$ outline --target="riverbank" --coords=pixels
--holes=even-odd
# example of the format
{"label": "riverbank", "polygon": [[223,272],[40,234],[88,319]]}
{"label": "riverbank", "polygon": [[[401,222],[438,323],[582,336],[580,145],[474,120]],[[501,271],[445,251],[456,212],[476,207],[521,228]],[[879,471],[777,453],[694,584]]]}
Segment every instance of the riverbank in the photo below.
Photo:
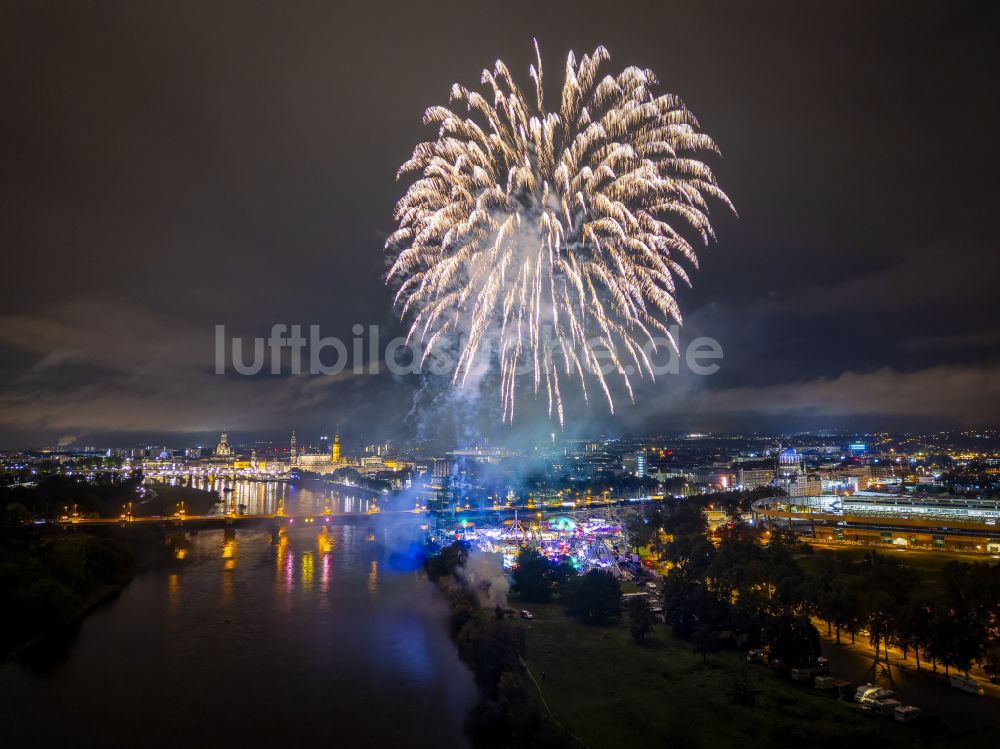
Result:
{"label": "riverbank", "polygon": [[886,747],[909,747],[920,741],[926,746],[976,747],[993,745],[988,731],[977,733],[958,726],[934,736],[817,693],[810,685],[799,685],[763,666],[747,664],[735,650],[710,655],[706,661],[689,644],[673,636],[662,624],[640,645],[633,641],[626,621],[597,627],[568,618],[559,604],[531,604],[534,620],[516,622],[525,634],[527,666],[538,679],[542,693],[555,718],[593,749],[621,747],[699,747],[848,746],[854,744]]}
{"label": "riverbank", "polygon": [[450,637],[457,647],[459,657],[470,669],[479,691],[479,699],[466,722],[466,732],[473,747],[578,747],[581,743],[552,717],[534,677],[527,668],[524,632],[517,621],[505,615],[507,584],[500,570],[491,568],[488,561],[474,569],[469,563],[469,547],[457,542],[426,560],[425,570],[447,602],[449,609],[448,627]]}
{"label": "riverbank", "polygon": [[5,614],[0,620],[0,660],[6,660],[45,637],[74,623],[103,601],[119,593],[142,565],[152,561],[162,544],[150,544],[148,534],[140,532],[121,538],[83,532],[29,532],[8,533],[0,537],[0,608]]}
{"label": "riverbank", "polygon": [[156,517],[173,515],[181,510],[190,515],[206,515],[223,501],[218,492],[186,486],[174,486],[158,483],[146,486],[147,498],[133,508],[136,517]]}

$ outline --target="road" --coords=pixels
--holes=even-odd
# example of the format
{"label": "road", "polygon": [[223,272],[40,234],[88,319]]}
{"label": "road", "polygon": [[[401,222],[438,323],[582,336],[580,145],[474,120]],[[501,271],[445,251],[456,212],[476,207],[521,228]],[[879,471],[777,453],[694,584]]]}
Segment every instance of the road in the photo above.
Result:
{"label": "road", "polygon": [[830,661],[832,676],[849,681],[854,686],[869,682],[878,684],[894,691],[898,700],[904,704],[915,705],[925,712],[939,716],[951,727],[966,725],[990,725],[1000,730],[1000,688],[981,680],[987,696],[976,696],[962,692],[950,686],[939,666],[937,673],[931,672],[929,663],[921,661],[921,672],[917,672],[913,655],[904,660],[900,651],[890,650],[888,667],[882,658],[876,669],[872,650],[863,634],[851,645],[849,637],[842,636],[842,645],[825,637],[826,625],[816,622],[823,636],[822,652]]}

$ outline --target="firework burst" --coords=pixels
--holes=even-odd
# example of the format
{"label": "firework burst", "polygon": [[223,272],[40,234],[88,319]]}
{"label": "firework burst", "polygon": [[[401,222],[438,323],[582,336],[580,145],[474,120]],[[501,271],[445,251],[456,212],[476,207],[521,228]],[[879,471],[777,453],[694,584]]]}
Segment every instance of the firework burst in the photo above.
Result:
{"label": "firework burst", "polygon": [[678,96],[652,92],[657,82],[652,71],[633,67],[599,78],[600,66],[610,58],[604,46],[578,60],[569,52],[559,108],[549,112],[545,107],[541,60],[536,42],[537,64],[529,68],[535,91],[529,102],[502,61],[481,74],[488,95],[454,84],[448,108],[439,105],[425,110],[424,123],[438,126],[437,139],[417,145],[397,176],[417,175],[394,210],[398,226],[385,245],[395,256],[387,281],[399,284],[395,300],[401,316],[413,319],[408,335],[422,342],[424,359],[451,340],[460,340],[452,384],[464,384],[487,345],[495,346],[503,420],[514,419],[516,375],[522,366],[531,367],[533,392],[546,391],[549,415],[564,420],[562,390],[566,380],[577,378],[586,399],[588,375],[596,380],[613,413],[614,403],[607,377],[617,374],[632,399],[632,376],[653,378],[650,355],[664,339],[677,349],[667,325],[682,319],[675,297],[675,278],[691,284],[683,264],[697,268],[696,245],[715,237],[709,218],[709,198],[733,206],[698,153],[719,150]]}

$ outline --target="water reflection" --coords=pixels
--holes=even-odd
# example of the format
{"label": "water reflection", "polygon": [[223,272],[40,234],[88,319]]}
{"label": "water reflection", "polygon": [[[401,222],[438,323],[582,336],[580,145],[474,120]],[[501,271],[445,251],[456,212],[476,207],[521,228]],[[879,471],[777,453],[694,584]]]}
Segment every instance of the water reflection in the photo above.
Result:
{"label": "water reflection", "polygon": [[312,552],[307,551],[302,553],[301,558],[301,581],[304,588],[309,589],[312,585],[314,569],[313,564],[313,556]]}
{"label": "water reflection", "polygon": [[180,575],[176,573],[168,574],[167,581],[167,590],[168,610],[170,614],[174,614],[181,602],[181,590]]}
{"label": "water reflection", "polygon": [[235,569],[236,565],[236,557],[237,549],[236,532],[236,528],[228,528],[224,530],[223,541],[221,551],[221,556],[224,561],[223,569],[227,571]]}
{"label": "water reflection", "polygon": [[320,532],[317,538],[317,548],[320,554],[328,554],[332,552],[333,548],[333,541],[328,527],[323,527]]}
{"label": "water reflection", "polygon": [[256,481],[218,477],[191,476],[160,479],[171,485],[183,485],[219,493],[221,502],[212,510],[212,514],[224,514],[231,511],[240,514],[274,514],[282,510],[289,514],[312,513],[327,515],[337,513],[367,513],[376,506],[371,495],[358,488],[337,484],[332,486],[320,481],[304,481],[296,483],[285,481]]}
{"label": "water reflection", "polygon": [[[85,619],[78,635],[49,669],[28,668],[27,660],[0,665],[0,692],[13,721],[0,721],[0,746],[61,746],[166,747],[192,740],[196,745],[247,746],[332,742],[339,736],[366,735],[372,745],[464,746],[461,727],[476,691],[444,631],[445,611],[427,582],[412,574],[395,574],[383,562],[389,552],[380,544],[366,543],[369,520],[356,525],[210,530],[168,539],[173,552],[166,568],[138,576],[117,599]],[[220,721],[211,706],[221,697],[267,708],[240,712],[239,719]],[[51,720],[53,704],[65,720]]]}

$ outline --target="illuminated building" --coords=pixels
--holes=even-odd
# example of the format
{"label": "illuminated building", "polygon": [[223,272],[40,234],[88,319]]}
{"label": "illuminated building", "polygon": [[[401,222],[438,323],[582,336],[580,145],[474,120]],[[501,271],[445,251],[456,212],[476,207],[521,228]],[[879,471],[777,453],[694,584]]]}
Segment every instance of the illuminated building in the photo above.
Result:
{"label": "illuminated building", "polygon": [[823,482],[818,476],[804,473],[781,483],[791,498],[820,496],[823,491]]}
{"label": "illuminated building", "polygon": [[291,466],[298,465],[298,460],[297,443],[295,431],[293,430],[291,435],[290,444],[290,457],[289,462]]}
{"label": "illuminated building", "polygon": [[317,452],[309,452],[296,454],[294,465],[307,469],[312,472],[324,474],[331,473],[339,468],[347,466],[349,462],[342,456],[339,434],[335,435],[329,451]]}
{"label": "illuminated building", "polygon": [[228,437],[226,433],[222,433],[219,442],[215,448],[214,453],[215,456],[226,457],[233,455],[233,451],[228,442]]}
{"label": "illuminated building", "polygon": [[645,478],[647,469],[647,461],[645,452],[641,451],[632,455],[627,455],[623,457],[622,468],[626,473],[629,473],[639,478]]}
{"label": "illuminated building", "polygon": [[739,468],[737,472],[737,483],[742,489],[750,491],[765,486],[769,486],[775,478],[775,470],[768,468]]}
{"label": "illuminated building", "polygon": [[792,479],[802,473],[801,458],[798,452],[792,448],[787,448],[779,453],[777,457],[777,479],[784,480]]}

